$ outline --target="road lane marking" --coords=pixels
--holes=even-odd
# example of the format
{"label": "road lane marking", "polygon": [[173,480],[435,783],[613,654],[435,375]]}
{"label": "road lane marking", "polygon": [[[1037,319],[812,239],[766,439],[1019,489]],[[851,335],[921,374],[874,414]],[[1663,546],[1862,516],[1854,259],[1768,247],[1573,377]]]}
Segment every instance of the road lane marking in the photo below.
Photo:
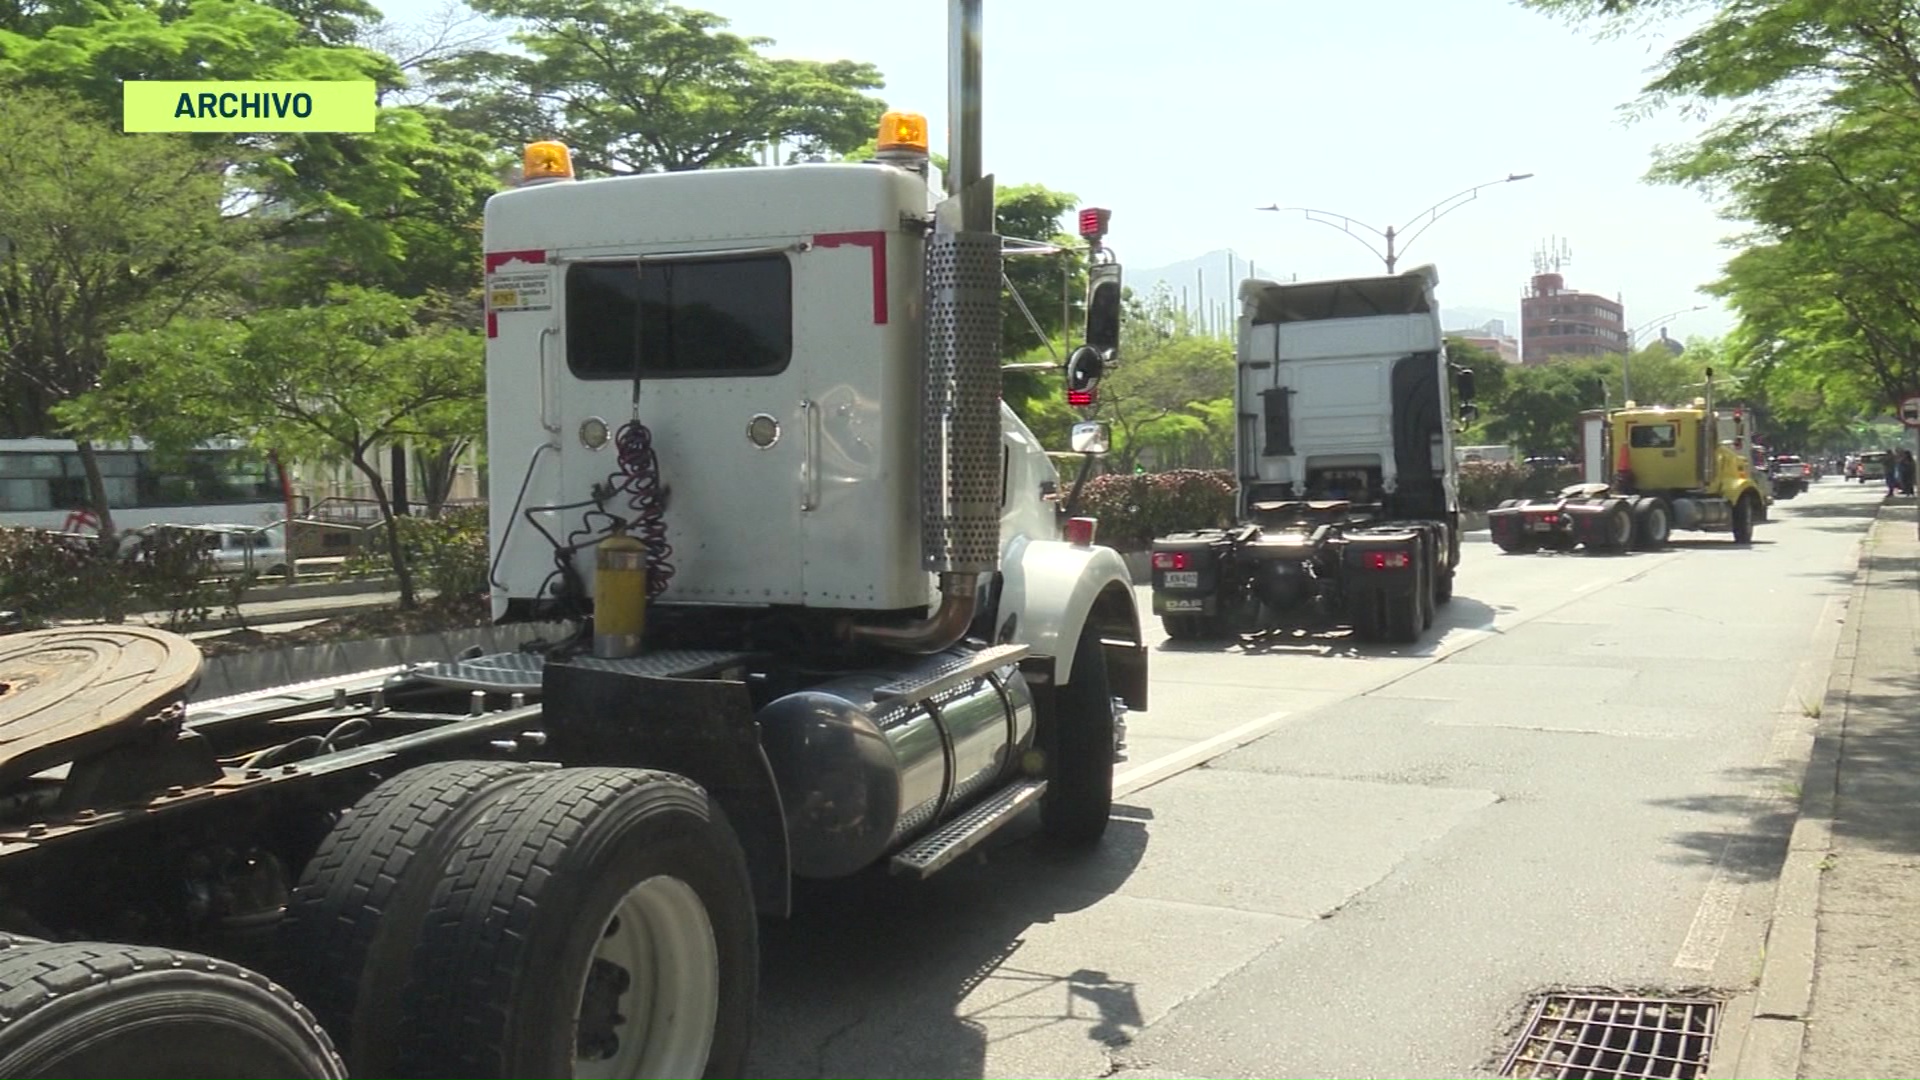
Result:
{"label": "road lane marking", "polygon": [[1292,710],[1281,710],[1263,716],[1184,748],[1117,773],[1114,778],[1114,798],[1121,798],[1211,760],[1256,740],[1278,726],[1281,721],[1294,714]]}

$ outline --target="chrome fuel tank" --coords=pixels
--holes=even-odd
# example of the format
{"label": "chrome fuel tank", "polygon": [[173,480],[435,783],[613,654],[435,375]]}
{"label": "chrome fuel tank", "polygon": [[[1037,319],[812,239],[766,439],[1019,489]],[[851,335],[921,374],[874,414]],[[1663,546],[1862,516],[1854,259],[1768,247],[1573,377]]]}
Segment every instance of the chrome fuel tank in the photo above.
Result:
{"label": "chrome fuel tank", "polygon": [[[758,713],[763,742],[778,782],[787,820],[793,874],[809,878],[843,877],[874,863],[1008,777],[1032,743],[1035,713],[1032,693],[1016,668],[1006,667],[925,700],[890,698],[876,702],[876,693],[910,674],[896,669],[850,674],[773,700]],[[956,650],[921,662],[952,661],[967,654]]]}

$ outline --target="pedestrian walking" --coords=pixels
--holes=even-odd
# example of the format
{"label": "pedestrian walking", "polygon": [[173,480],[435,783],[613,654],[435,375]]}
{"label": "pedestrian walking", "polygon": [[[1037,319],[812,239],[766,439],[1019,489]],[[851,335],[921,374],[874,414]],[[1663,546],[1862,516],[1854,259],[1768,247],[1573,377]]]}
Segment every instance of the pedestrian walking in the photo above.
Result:
{"label": "pedestrian walking", "polygon": [[1886,486],[1886,496],[1890,498],[1896,494],[1900,487],[1900,470],[1901,458],[1898,451],[1890,449],[1885,452],[1884,478]]}
{"label": "pedestrian walking", "polygon": [[1904,495],[1911,496],[1915,495],[1916,469],[1916,459],[1912,450],[1902,450],[1897,465],[1897,470],[1899,477],[1900,492]]}

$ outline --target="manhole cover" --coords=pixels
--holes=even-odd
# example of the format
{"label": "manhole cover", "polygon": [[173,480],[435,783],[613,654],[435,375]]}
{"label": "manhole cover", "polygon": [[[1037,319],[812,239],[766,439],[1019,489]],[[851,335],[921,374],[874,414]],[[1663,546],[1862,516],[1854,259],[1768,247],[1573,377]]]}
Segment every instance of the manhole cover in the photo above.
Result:
{"label": "manhole cover", "polygon": [[1716,1001],[1554,994],[1545,997],[1536,1005],[1526,1029],[1501,1069],[1500,1076],[1565,1080],[1621,1080],[1628,1078],[1670,1078],[1693,1080],[1705,1072],[1712,1049],[1720,1006]]}

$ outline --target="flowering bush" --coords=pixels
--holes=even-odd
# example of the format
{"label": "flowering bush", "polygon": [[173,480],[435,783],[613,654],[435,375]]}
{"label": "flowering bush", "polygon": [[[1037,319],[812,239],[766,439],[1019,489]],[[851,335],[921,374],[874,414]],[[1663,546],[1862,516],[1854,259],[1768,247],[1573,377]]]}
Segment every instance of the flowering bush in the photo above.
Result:
{"label": "flowering bush", "polygon": [[1509,499],[1544,498],[1581,481],[1581,468],[1575,465],[1541,468],[1508,462],[1469,462],[1459,467],[1459,497],[1461,509],[1471,511],[1486,511]]}
{"label": "flowering bush", "polygon": [[1220,526],[1232,523],[1235,487],[1230,471],[1181,469],[1147,474],[1109,474],[1092,479],[1085,485],[1077,514],[1099,518],[1099,542],[1122,551],[1145,550],[1155,537],[1177,531]]}

